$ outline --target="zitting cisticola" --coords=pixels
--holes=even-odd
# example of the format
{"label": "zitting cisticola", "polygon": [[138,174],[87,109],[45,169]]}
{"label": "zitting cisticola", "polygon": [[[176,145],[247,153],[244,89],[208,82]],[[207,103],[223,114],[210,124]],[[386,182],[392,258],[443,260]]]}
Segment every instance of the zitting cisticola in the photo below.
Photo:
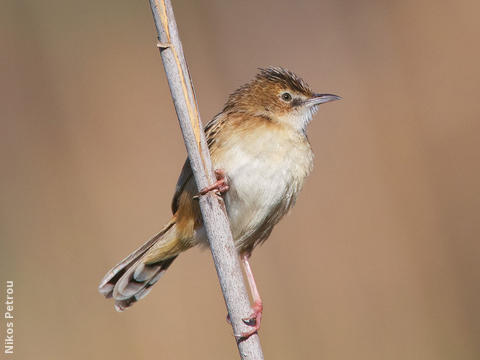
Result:
{"label": "zitting cisticola", "polygon": [[[262,310],[262,305],[248,261],[253,249],[268,238],[273,228],[293,205],[313,164],[313,154],[306,135],[306,127],[320,104],[340,99],[337,95],[314,93],[303,80],[291,72],[281,68],[261,69],[254,79],[231,94],[223,109],[205,128],[207,141],[218,180],[213,186],[201,190],[200,194],[214,189],[223,195],[234,241],[243,263],[254,300],[253,315],[244,321],[253,328],[245,337],[259,329]],[[187,158],[180,175],[172,203],[173,216],[161,232],[132,253],[107,273],[99,287],[99,291],[108,298],[113,297],[117,311],[123,310],[145,296],[177,256],[182,252],[198,244],[208,244],[203,225],[198,202],[193,198],[199,193]]]}

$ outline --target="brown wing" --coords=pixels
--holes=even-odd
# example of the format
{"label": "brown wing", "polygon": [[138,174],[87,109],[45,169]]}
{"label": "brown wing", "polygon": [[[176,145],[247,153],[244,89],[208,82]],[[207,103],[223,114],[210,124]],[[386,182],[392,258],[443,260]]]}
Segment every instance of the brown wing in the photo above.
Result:
{"label": "brown wing", "polygon": [[194,181],[189,159],[187,158],[184,164],[176,185],[174,197],[173,196],[171,207],[173,215],[177,212],[179,203],[179,198],[187,184],[191,181]]}
{"label": "brown wing", "polygon": [[[177,213],[180,195],[181,195],[188,183],[194,181],[192,170],[190,164],[188,157],[185,162],[178,180],[176,185],[174,197],[173,196],[171,207],[173,214]],[[206,125],[204,129],[206,136],[207,143],[210,151],[214,148],[215,144],[215,139],[218,133],[221,129],[223,124],[227,117],[222,112],[216,116]]]}
{"label": "brown wing", "polygon": [[218,134],[221,129],[222,129],[225,122],[228,117],[225,113],[221,113],[217,115],[205,126],[205,131],[207,143],[208,147],[211,152],[213,147],[214,147],[216,138],[218,138]]}

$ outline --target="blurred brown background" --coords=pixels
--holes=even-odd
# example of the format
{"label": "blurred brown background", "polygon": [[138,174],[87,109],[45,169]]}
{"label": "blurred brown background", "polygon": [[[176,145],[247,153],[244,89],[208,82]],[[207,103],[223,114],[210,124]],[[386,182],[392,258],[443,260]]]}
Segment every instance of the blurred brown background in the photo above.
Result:
{"label": "blurred brown background", "polygon": [[[277,226],[268,242],[254,253],[253,266],[266,306],[261,334],[266,359],[480,359],[480,196],[479,192],[480,64],[478,1],[244,1],[176,1],[172,2],[197,92],[204,123],[219,111],[228,93],[252,77],[258,66],[281,65],[301,74],[315,90],[340,94],[345,100],[322,107],[309,128],[309,137],[316,153],[315,168],[293,212]],[[110,267],[159,230],[169,217],[169,205],[178,173],[186,156],[156,43],[148,1],[37,1],[3,0],[0,12],[1,190],[0,259],[1,301],[5,300],[5,280],[15,280],[15,359],[238,359],[210,254],[197,248],[181,256],[148,297],[121,315],[96,290],[99,280]],[[2,321],[0,335],[6,333]]]}

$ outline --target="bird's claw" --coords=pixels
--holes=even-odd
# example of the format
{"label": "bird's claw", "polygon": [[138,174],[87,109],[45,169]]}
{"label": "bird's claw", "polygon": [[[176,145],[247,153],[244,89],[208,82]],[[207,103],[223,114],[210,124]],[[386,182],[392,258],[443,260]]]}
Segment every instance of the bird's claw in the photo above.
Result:
{"label": "bird's claw", "polygon": [[210,191],[214,191],[216,195],[220,197],[222,194],[228,191],[230,187],[228,183],[227,178],[225,174],[225,171],[221,169],[217,169],[214,171],[217,181],[211,185],[200,190],[198,194],[194,196],[194,199],[198,199],[200,196],[205,195]]}
{"label": "bird's claw", "polygon": [[252,327],[254,327],[255,326],[257,322],[257,318],[253,317],[249,318],[245,318],[241,320],[243,321],[245,325]]}
{"label": "bird's claw", "polygon": [[248,331],[244,332],[239,335],[235,335],[237,342],[243,341],[247,339],[254,334],[257,333],[260,328],[262,315],[263,311],[263,304],[259,301],[260,302],[255,302],[252,308],[253,313],[248,317],[241,320],[248,326],[252,327],[252,329]]}

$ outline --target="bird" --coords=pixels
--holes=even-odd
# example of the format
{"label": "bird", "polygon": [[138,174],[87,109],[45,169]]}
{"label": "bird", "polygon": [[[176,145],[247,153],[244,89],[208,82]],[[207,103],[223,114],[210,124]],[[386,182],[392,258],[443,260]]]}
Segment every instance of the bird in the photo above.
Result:
{"label": "bird", "polygon": [[255,247],[267,239],[275,226],[294,205],[298,195],[313,167],[313,152],[306,133],[308,125],[321,104],[341,99],[338,95],[314,92],[305,81],[294,73],[281,67],[261,67],[253,79],[231,93],[221,112],[208,123],[204,129],[217,181],[205,189],[197,189],[188,157],[184,164],[177,182],[171,206],[172,216],[160,232],[113,267],[99,283],[99,292],[107,298],[114,298],[116,311],[123,311],[147,295],[153,286],[181,253],[197,245],[209,245],[196,196],[213,191],[223,199],[235,245],[245,272],[252,295],[252,315],[242,320],[252,329],[240,336],[246,338],[259,330],[263,311],[263,304],[250,266],[249,259]]}

